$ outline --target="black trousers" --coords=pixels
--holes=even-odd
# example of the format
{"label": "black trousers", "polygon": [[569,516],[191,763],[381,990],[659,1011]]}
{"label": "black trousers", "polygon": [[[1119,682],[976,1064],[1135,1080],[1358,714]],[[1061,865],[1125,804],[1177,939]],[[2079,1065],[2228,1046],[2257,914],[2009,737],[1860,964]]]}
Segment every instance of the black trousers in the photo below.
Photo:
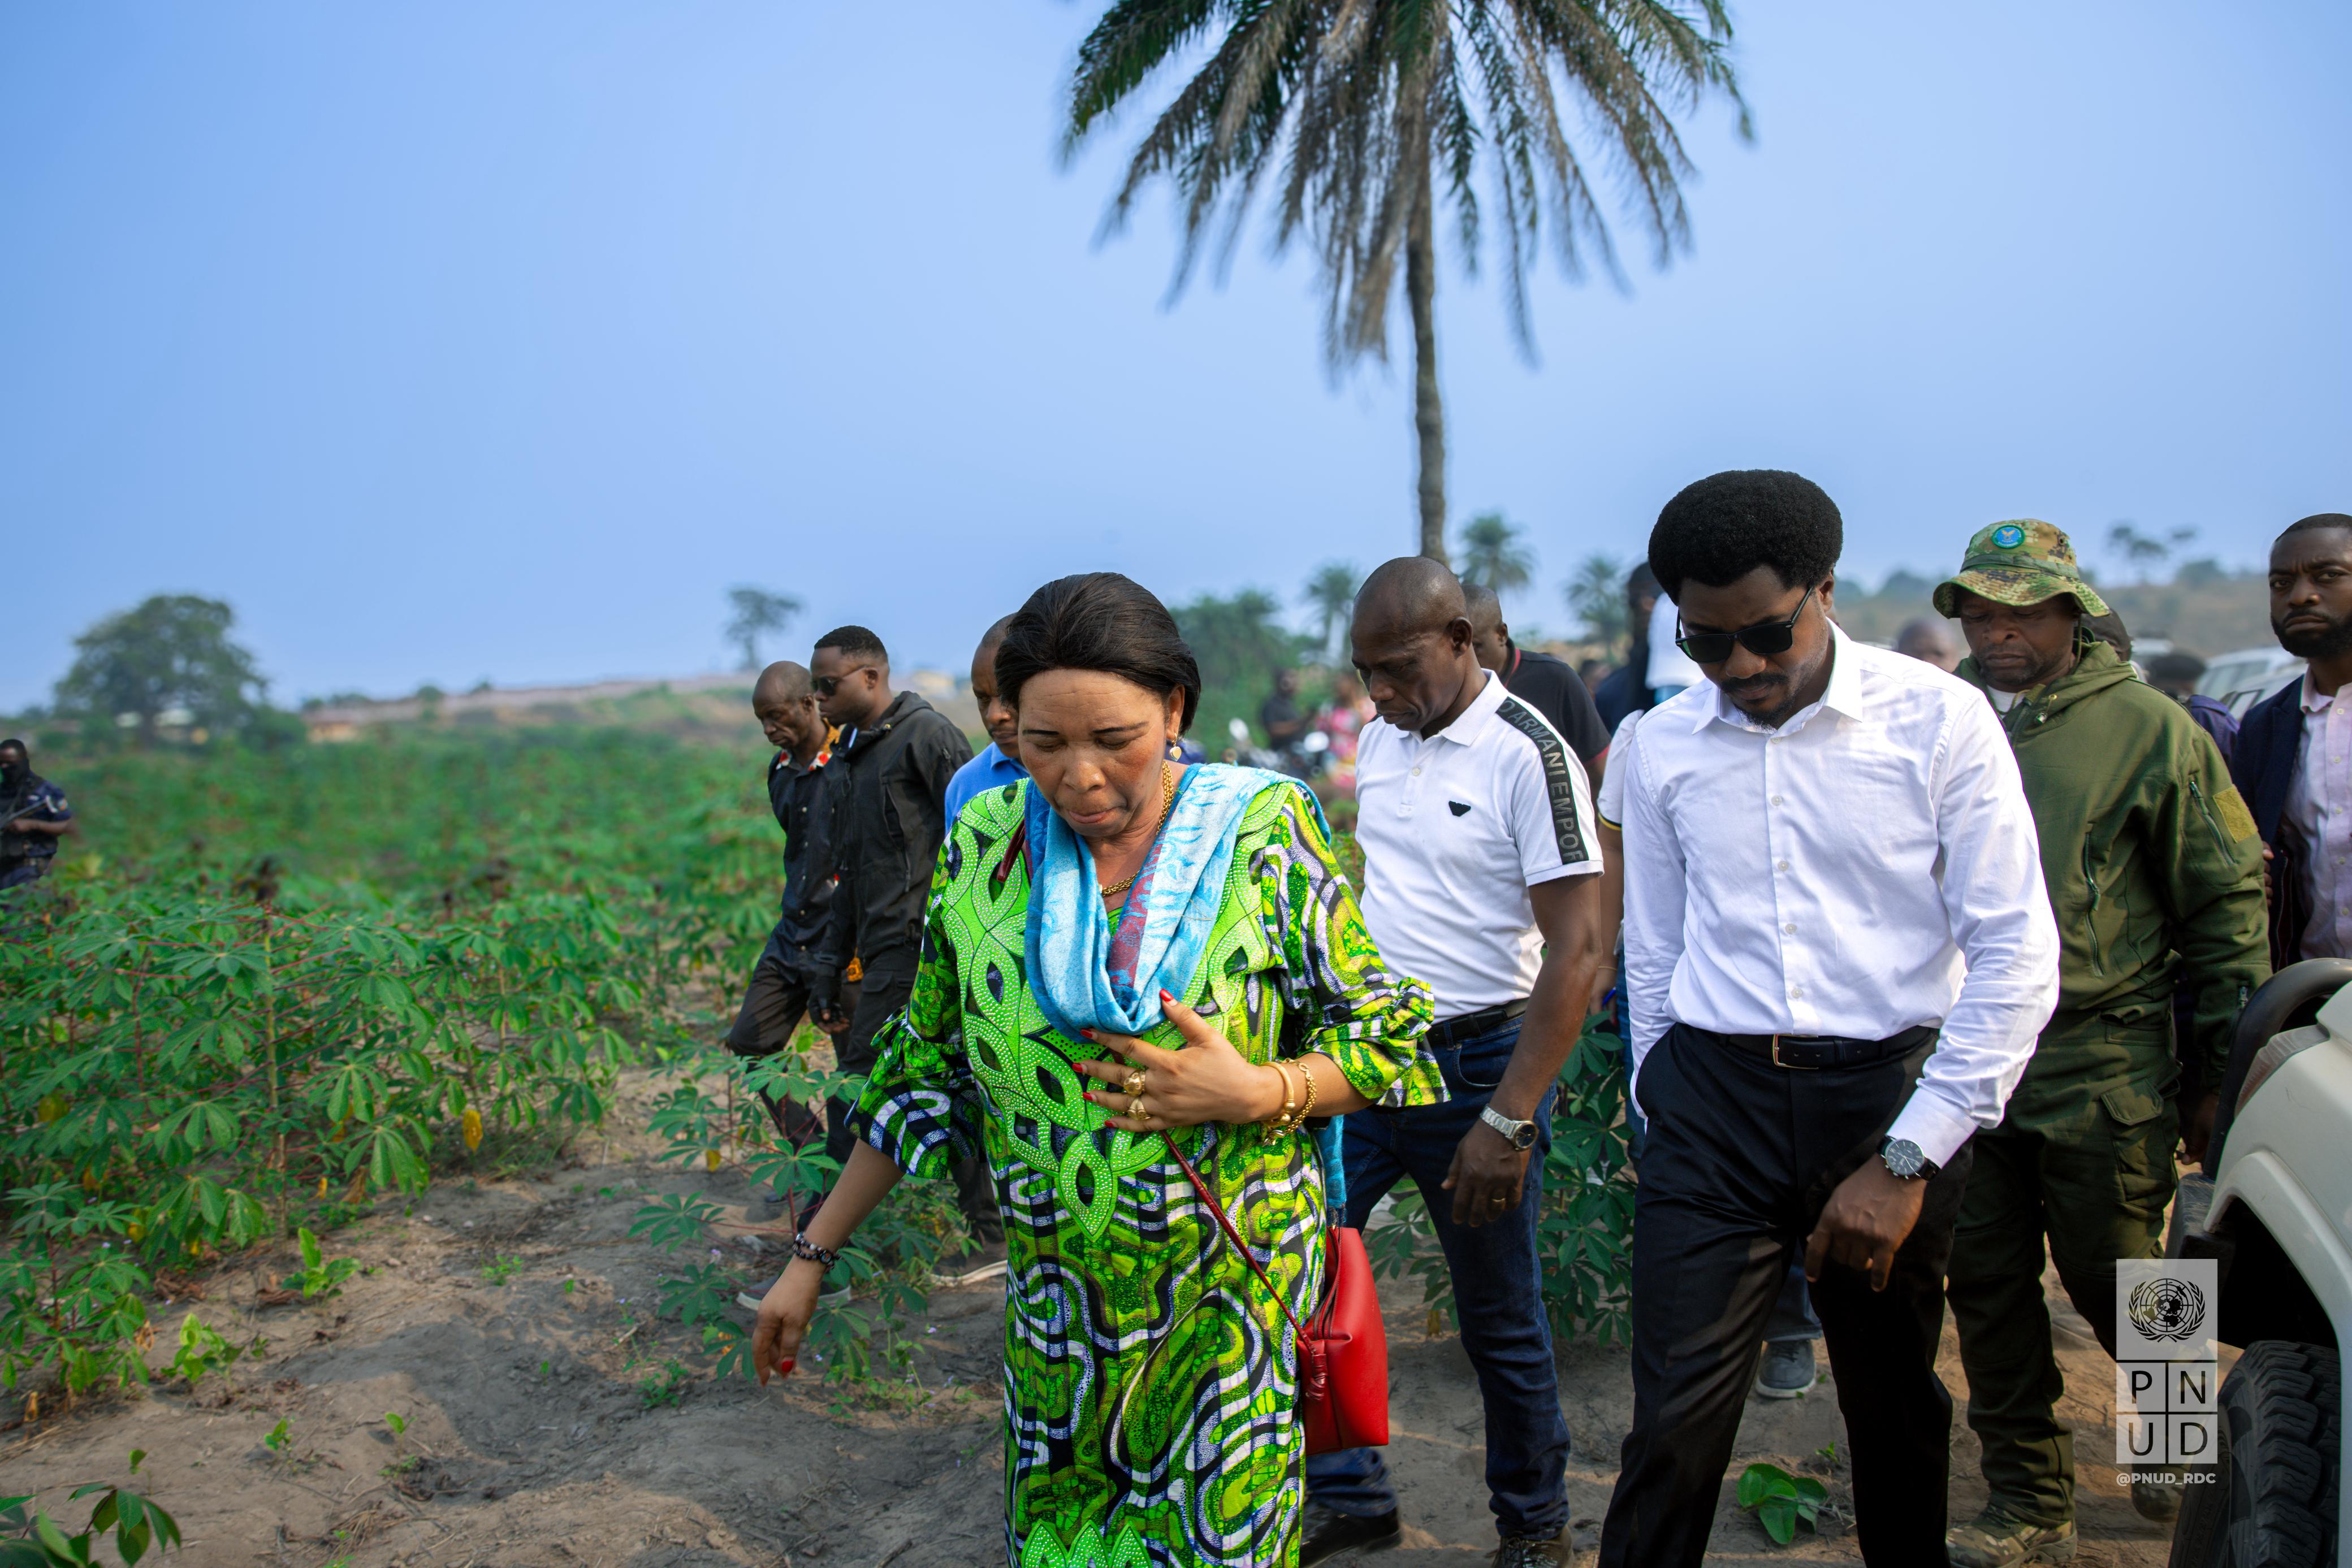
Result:
{"label": "black trousers", "polygon": [[[782,1051],[790,1041],[808,1007],[809,988],[802,957],[772,934],[755,966],[736,1019],[725,1040],[730,1051],[741,1058],[761,1059]],[[780,1134],[796,1146],[822,1136],[823,1124],[807,1106],[795,1103],[781,1103],[764,1092],[761,1096]],[[855,982],[844,985],[844,1002],[853,1001],[857,992]]]}
{"label": "black trousers", "polygon": [[[877,1037],[889,1021],[907,1007],[916,977],[912,959],[904,963],[867,964],[854,992],[845,984],[843,1004],[851,1016],[847,1030],[834,1038],[838,1070],[862,1076],[871,1071],[878,1056]],[[958,1191],[958,1205],[972,1239],[984,1245],[1003,1241],[1003,1225],[986,1155],[953,1160],[950,1168]],[[835,1096],[827,1101],[826,1154],[845,1165],[855,1143],[846,1124],[855,1102]]]}
{"label": "black trousers", "polygon": [[[1633,1253],[1633,1421],[1604,1526],[1600,1562],[1608,1568],[1696,1568],[1701,1563],[1769,1318],[1787,1273],[1837,1184],[1872,1157],[1915,1083],[1933,1042],[1874,1064],[1822,1071],[1783,1070],[1678,1024],[1647,1054],[1635,1090],[1649,1125],[1640,1174]],[[1865,1562],[1880,1568],[1942,1568],[1952,1401],[1934,1369],[1944,1309],[1943,1281],[1971,1152],[1965,1146],[1928,1186],[1918,1223],[1898,1252],[1887,1289],[1873,1292],[1864,1272],[1826,1263],[1812,1291],[1847,1430],[1860,1545]]]}

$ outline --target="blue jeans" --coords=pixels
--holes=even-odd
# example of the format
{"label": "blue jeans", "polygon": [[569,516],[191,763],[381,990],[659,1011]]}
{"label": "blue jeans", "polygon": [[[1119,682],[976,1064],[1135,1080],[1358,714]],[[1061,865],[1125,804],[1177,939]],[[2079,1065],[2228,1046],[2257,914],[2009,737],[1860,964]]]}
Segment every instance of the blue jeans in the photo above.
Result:
{"label": "blue jeans", "polygon": [[[1503,1075],[1519,1035],[1516,1020],[1455,1047],[1435,1050],[1451,1099],[1444,1105],[1352,1113],[1343,1122],[1349,1225],[1362,1228],[1377,1202],[1405,1176],[1412,1178],[1428,1207],[1451,1274],[1465,1349],[1477,1375],[1486,1413],[1487,1484],[1500,1534],[1549,1538],[1568,1523],[1564,1470],[1571,1438],[1559,1405],[1536,1242],[1553,1093],[1548,1092],[1534,1115],[1539,1128],[1520,1203],[1501,1219],[1475,1228],[1454,1224],[1451,1194],[1442,1189],[1455,1152]],[[1305,1462],[1309,1496],[1336,1512],[1360,1517],[1391,1512],[1397,1503],[1378,1449],[1366,1448],[1313,1456]]]}

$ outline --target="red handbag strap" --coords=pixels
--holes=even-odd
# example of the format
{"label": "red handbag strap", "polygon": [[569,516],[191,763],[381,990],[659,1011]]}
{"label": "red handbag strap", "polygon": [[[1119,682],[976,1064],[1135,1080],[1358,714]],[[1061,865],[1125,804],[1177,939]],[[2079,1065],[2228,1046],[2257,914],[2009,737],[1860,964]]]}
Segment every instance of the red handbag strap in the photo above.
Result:
{"label": "red handbag strap", "polygon": [[1213,1216],[1221,1231],[1268,1291],[1301,1343],[1306,1343],[1310,1336],[1265,1269],[1231,1222],[1225,1211],[1178,1145],[1170,1131],[1164,1130],[1161,1134],[1165,1145],[1202,1202]]}

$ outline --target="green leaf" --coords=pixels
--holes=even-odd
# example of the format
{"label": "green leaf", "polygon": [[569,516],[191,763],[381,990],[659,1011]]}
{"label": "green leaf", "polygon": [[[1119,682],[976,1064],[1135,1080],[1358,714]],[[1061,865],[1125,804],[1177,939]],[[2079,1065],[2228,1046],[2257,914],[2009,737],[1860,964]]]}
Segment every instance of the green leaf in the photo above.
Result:
{"label": "green leaf", "polygon": [[1765,1500],[1758,1511],[1759,1521],[1775,1543],[1786,1546],[1792,1541],[1796,1527],[1797,1511],[1793,1497],[1776,1495]]}
{"label": "green leaf", "polygon": [[1764,1500],[1774,1481],[1783,1475],[1776,1467],[1763,1463],[1752,1463],[1744,1469],[1738,1483],[1737,1502],[1741,1509],[1754,1509]]}

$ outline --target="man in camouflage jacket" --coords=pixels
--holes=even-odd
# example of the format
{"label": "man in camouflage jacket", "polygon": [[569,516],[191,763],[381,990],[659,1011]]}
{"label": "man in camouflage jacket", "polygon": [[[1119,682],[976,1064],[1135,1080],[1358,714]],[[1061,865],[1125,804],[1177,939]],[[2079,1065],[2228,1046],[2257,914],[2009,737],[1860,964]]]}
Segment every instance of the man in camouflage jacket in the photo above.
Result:
{"label": "man in camouflage jacket", "polygon": [[[2063,942],[2061,998],[1999,1126],[1975,1137],[1975,1161],[1956,1230],[1948,1287],[1990,1499],[1984,1515],[1949,1533],[1955,1568],[1995,1568],[2072,1553],[2074,1501],[2072,1433],[2054,1413],[2063,1389],[2042,1289],[2045,1241],[2069,1297],[2113,1354],[2116,1260],[2160,1255],[2162,1218],[2174,1192],[2176,1142],[2200,1158],[2212,1124],[2213,1094],[2202,1093],[2181,1125],[2172,1033],[2176,989],[2193,994],[2190,1051],[2218,1085],[2239,1012],[2270,971],[2258,837],[2216,747],[2188,715],[2082,625],[2108,608],[2080,573],[2066,535],[2045,522],[1994,524],[1971,539],[1961,570],[1935,590],[1936,608],[1960,622],[1973,655],[1956,673],[1985,690],[2011,737],[2037,826],[2045,880]],[[2178,1511],[2178,1490],[2136,1483],[2134,1504],[2155,1518]]]}

